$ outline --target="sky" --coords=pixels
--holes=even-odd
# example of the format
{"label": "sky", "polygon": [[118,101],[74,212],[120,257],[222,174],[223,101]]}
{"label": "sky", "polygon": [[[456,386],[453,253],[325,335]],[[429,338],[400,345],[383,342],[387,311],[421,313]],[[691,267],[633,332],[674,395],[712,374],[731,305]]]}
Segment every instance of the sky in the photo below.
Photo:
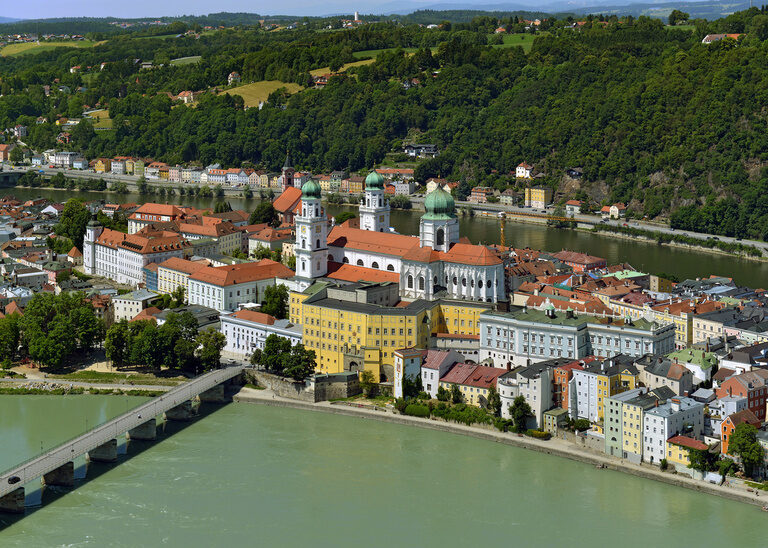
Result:
{"label": "sky", "polygon": [[[246,0],[221,0],[214,2],[203,0],[132,0],[128,2],[118,2],[114,0],[68,0],[64,1],[44,0],[29,0],[22,2],[12,2],[8,1],[0,15],[5,17],[35,19],[42,18],[83,16],[129,18],[158,16],[197,15],[215,12],[243,12],[265,14],[312,15],[321,15],[337,13],[351,13],[357,9],[360,13],[377,12],[377,6],[390,6],[396,2],[385,0],[364,0],[358,4],[333,0],[324,1],[312,0],[260,0],[255,2]],[[402,0],[395,3],[405,7],[412,6],[407,12],[425,5],[436,3],[440,0],[427,1]],[[467,4],[488,3],[488,0],[452,0]]]}

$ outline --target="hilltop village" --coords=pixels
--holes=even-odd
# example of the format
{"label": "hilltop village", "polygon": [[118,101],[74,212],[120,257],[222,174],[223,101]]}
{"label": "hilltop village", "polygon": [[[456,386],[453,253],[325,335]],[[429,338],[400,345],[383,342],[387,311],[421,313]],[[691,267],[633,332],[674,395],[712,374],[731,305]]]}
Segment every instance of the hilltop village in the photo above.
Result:
{"label": "hilltop village", "polygon": [[[97,322],[88,340],[80,333],[71,353],[102,346],[113,365],[169,365],[158,351],[138,351],[152,332],[156,346],[180,322],[196,334],[188,341],[179,334],[170,353],[181,355],[180,342],[190,342],[205,367],[217,367],[222,357],[287,377],[308,391],[324,378],[347,384],[347,394],[376,395],[407,415],[449,417],[451,413],[473,413],[476,420],[539,438],[576,436],[581,445],[633,463],[646,463],[704,479],[734,474],[759,477],[764,473],[768,433],[765,429],[768,392],[768,297],[763,289],[743,287],[731,278],[703,272],[700,278],[676,282],[573,250],[538,250],[473,244],[460,230],[453,196],[438,184],[426,194],[418,234],[399,234],[390,225],[390,197],[385,176],[374,170],[362,182],[358,213],[343,219],[330,217],[323,206],[321,185],[311,177],[297,176],[288,157],[280,175],[281,192],[271,205],[275,216],[265,221],[247,212],[218,207],[214,210],[166,204],[51,203],[45,200],[20,201],[8,196],[0,201],[0,335],[16,325],[16,337],[4,347],[4,368],[23,363],[48,367],[54,359],[24,339],[32,329],[24,317],[38,314],[43,302],[74,294]],[[215,358],[195,348],[214,348]]]}

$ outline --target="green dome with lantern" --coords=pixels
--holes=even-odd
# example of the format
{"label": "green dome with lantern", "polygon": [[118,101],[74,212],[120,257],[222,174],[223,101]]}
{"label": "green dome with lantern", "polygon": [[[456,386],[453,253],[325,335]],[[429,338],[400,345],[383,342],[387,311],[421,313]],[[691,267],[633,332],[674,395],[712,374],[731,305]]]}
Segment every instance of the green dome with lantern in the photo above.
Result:
{"label": "green dome with lantern", "polygon": [[311,179],[303,185],[301,189],[303,198],[308,198],[321,199],[321,188],[315,180]]}
{"label": "green dome with lantern", "polygon": [[451,194],[439,187],[426,196],[424,204],[425,208],[425,214],[423,218],[430,220],[445,220],[455,218],[455,202]]}
{"label": "green dome with lantern", "polygon": [[370,172],[367,176],[365,180],[365,186],[366,190],[383,190],[384,186],[384,179],[381,174],[374,170]]}

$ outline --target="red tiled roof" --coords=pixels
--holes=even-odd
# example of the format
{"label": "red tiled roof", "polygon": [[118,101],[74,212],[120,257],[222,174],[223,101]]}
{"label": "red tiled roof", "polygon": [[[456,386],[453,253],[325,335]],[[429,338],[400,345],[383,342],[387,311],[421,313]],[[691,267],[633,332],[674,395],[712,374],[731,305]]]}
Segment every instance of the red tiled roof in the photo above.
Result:
{"label": "red tiled roof", "polygon": [[553,256],[563,262],[570,262],[578,264],[585,264],[606,263],[605,259],[598,257],[571,251],[563,250],[553,255]]}
{"label": "red tiled roof", "polygon": [[395,256],[402,257],[410,250],[418,247],[420,243],[418,237],[390,233],[376,232],[359,229],[341,225],[333,227],[328,238],[328,247],[341,247]]}
{"label": "red tiled roof", "polygon": [[257,262],[223,266],[217,267],[206,267],[197,271],[190,276],[190,280],[195,280],[219,286],[225,286],[262,280],[278,277],[292,277],[295,272],[280,263],[267,259],[263,259]]}
{"label": "red tiled roof", "polygon": [[149,307],[143,310],[130,320],[130,322],[145,320],[149,320],[154,322],[158,321],[153,317],[161,312],[160,308],[154,307]]}
{"label": "red tiled roof", "polygon": [[130,235],[110,229],[104,229],[102,233],[97,239],[98,244],[113,248],[122,248],[131,251],[143,254],[148,254],[165,252],[175,250],[181,250],[190,245],[183,237],[176,233],[163,231],[148,231]]}
{"label": "red tiled roof", "polygon": [[245,309],[236,312],[232,314],[232,316],[243,320],[266,325],[273,325],[276,319],[272,316],[268,314],[263,313]]}
{"label": "red tiled roof", "polygon": [[725,420],[731,422],[734,427],[740,424],[745,423],[756,425],[760,425],[760,421],[754,413],[749,409],[744,409],[744,410],[734,413],[728,416]]}
{"label": "red tiled roof", "polygon": [[375,269],[329,261],[327,277],[329,278],[353,282],[361,281],[374,282],[388,282],[399,283],[400,276],[399,273]]}
{"label": "red tiled roof", "polygon": [[190,275],[199,270],[206,267],[210,264],[208,261],[192,261],[176,257],[165,260],[157,266],[185,273]]}
{"label": "red tiled roof", "polygon": [[81,257],[83,256],[81,252],[77,249],[78,248],[73,246],[73,248],[68,252],[68,256],[74,258]]}
{"label": "red tiled roof", "polygon": [[464,363],[459,363],[449,370],[439,381],[442,382],[484,388],[495,386],[497,377],[507,372],[503,369]]}
{"label": "red tiled roof", "polygon": [[288,187],[274,200],[273,205],[276,211],[284,214],[295,210],[302,197],[302,192],[299,188],[293,187]]}
{"label": "red tiled roof", "polygon": [[701,450],[707,450],[708,446],[701,441],[685,436],[680,435],[676,435],[668,439],[668,443],[692,449]]}

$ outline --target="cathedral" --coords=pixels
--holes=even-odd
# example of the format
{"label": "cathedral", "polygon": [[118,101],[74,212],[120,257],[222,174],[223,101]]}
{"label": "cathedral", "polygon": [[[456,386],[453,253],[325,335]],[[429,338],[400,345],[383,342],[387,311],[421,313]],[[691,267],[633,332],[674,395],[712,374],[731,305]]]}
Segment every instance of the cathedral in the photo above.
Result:
{"label": "cathedral", "polygon": [[300,207],[295,217],[296,238],[295,249],[297,282],[304,289],[316,278],[333,277],[330,272],[344,272],[349,280],[398,282],[402,299],[425,299],[446,298],[490,302],[505,300],[504,264],[485,246],[471,244],[466,238],[460,238],[458,221],[452,196],[439,187],[425,197],[425,212],[420,221],[419,236],[397,234],[390,226],[390,206],[384,191],[384,178],[374,170],[365,178],[365,191],[359,207],[359,229],[349,222],[329,228],[326,212],[321,203],[321,189],[317,182],[310,180],[303,185]]}

